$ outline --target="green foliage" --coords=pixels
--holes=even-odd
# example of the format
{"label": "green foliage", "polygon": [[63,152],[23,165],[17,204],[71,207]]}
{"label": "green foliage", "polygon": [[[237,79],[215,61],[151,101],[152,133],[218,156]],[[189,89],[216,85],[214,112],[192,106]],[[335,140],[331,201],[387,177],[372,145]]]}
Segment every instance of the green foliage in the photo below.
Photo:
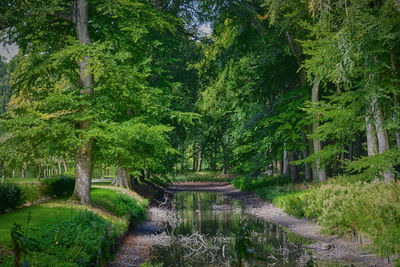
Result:
{"label": "green foliage", "polygon": [[138,203],[134,198],[127,196],[129,195],[120,194],[119,196],[114,199],[115,210],[115,214],[118,216],[122,217],[126,217],[128,218],[135,223],[140,223],[145,217],[146,213],[146,209],[147,203]]}
{"label": "green foliage", "polygon": [[197,172],[188,171],[180,173],[179,173],[175,176],[171,176],[170,178],[172,182],[227,182],[232,181],[230,177],[228,176],[224,177],[220,172],[208,171],[203,172],[199,173]]}
{"label": "green foliage", "polygon": [[276,206],[281,208],[285,210],[288,214],[293,215],[299,218],[305,216],[304,211],[303,205],[304,203],[302,199],[305,197],[303,196],[309,192],[305,191],[301,191],[299,192],[289,192],[273,197],[272,201]]}
{"label": "green foliage", "polygon": [[254,189],[254,192],[268,202],[273,202],[274,199],[279,196],[284,195],[298,191],[293,185],[289,184],[288,185],[276,186],[271,186],[260,188]]}
{"label": "green foliage", "polygon": [[23,183],[19,183],[17,184],[21,191],[21,195],[22,203],[33,203],[37,201],[43,197],[41,193],[41,185],[38,183],[31,183],[25,182]]}
{"label": "green foliage", "polygon": [[16,184],[6,183],[2,183],[4,184],[0,184],[0,214],[4,213],[8,210],[13,209],[17,207],[21,204],[22,204],[21,194],[21,190]]}
{"label": "green foliage", "polygon": [[47,255],[52,255],[67,263],[72,263],[81,266],[89,266],[93,264],[98,265],[103,264],[111,258],[112,252],[115,248],[115,241],[118,235],[113,228],[112,224],[107,221],[103,218],[89,211],[83,211],[68,220],[62,222],[54,226],[44,233],[38,238],[39,244],[39,251],[45,251]]}
{"label": "green foliage", "polygon": [[117,216],[126,218],[130,221],[133,220],[133,222],[137,223],[141,222],[144,218],[146,214],[146,210],[147,202],[139,202],[134,198],[129,196],[122,193],[119,193],[111,189],[93,188],[91,192],[91,196],[93,205],[98,206],[105,209],[112,214]]}
{"label": "green foliage", "polygon": [[400,217],[400,207],[399,203],[400,189],[399,185],[393,182],[386,184],[382,182],[362,183],[364,182],[349,183],[342,180],[332,180],[332,181],[315,187],[308,191],[281,196],[275,199],[274,203],[290,214],[298,216],[303,216],[316,219],[318,223],[322,226],[324,233],[342,235],[349,237],[362,237],[367,239],[371,247],[384,257],[389,257],[393,254],[400,255],[400,230],[398,221]]}
{"label": "green foliage", "polygon": [[250,191],[264,187],[283,185],[289,184],[291,182],[290,177],[281,175],[282,176],[263,176],[253,179],[249,177],[241,175],[236,177],[232,180],[232,184],[236,187],[241,189],[242,190]]}
{"label": "green foliage", "polygon": [[65,176],[59,176],[61,177],[57,177],[42,179],[41,182],[41,193],[43,196],[47,196],[54,197],[52,196],[60,197],[64,197],[72,195],[74,189],[75,183],[75,179],[71,177]]}

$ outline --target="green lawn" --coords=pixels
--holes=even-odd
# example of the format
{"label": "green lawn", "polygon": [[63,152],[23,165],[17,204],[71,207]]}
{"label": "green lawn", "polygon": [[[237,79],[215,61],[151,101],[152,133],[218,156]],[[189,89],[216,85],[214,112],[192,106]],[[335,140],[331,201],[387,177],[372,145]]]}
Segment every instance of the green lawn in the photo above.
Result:
{"label": "green lawn", "polygon": [[27,224],[29,215],[31,216],[30,221],[30,227],[36,229],[40,231],[44,231],[59,222],[70,218],[79,212],[79,210],[68,207],[53,207],[48,204],[43,204],[19,209],[13,212],[1,215],[0,216],[0,246],[9,245],[11,240],[10,235],[10,231],[14,223],[20,224],[25,228]]}

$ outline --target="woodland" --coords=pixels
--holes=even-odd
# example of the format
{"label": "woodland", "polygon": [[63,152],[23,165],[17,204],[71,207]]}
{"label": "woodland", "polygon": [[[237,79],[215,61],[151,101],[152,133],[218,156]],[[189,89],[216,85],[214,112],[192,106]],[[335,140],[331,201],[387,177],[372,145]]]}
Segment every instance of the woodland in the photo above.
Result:
{"label": "woodland", "polygon": [[[61,261],[76,266],[102,266],[112,258],[111,254],[95,256],[99,246],[105,251],[112,251],[107,242],[119,236],[128,225],[143,220],[148,201],[135,193],[141,188],[157,188],[177,182],[209,181],[228,182],[239,190],[252,192],[293,216],[313,220],[322,226],[322,232],[350,239],[365,239],[369,249],[393,263],[400,253],[400,62],[400,0],[60,0],[3,0],[0,4],[0,43],[18,45],[19,53],[10,60],[0,59],[0,166],[1,170],[0,203],[0,263],[20,264],[24,254],[35,267],[44,253],[58,267]],[[53,244],[42,242],[34,248],[23,239],[28,230],[12,222],[15,218],[5,217],[22,211],[21,205],[56,196],[54,203],[28,207],[46,220],[49,209],[58,205],[58,213],[71,223],[54,226],[74,234],[73,221],[83,221],[87,229],[80,228],[85,239],[102,240],[76,256],[68,243],[60,252]],[[126,220],[122,223],[90,212],[97,205]],[[87,211],[71,218],[72,205]],[[109,178],[111,184],[94,186],[98,178]],[[42,234],[38,239],[51,240],[50,234]],[[53,246],[52,253],[42,251]],[[19,224],[26,224],[25,216]]]}

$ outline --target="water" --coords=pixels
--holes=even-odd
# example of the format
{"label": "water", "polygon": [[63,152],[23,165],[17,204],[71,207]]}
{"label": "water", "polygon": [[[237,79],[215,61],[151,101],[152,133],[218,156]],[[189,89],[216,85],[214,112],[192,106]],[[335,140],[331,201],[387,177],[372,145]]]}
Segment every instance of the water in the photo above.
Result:
{"label": "water", "polygon": [[172,223],[165,228],[166,232],[160,235],[156,245],[152,247],[150,260],[147,262],[147,266],[308,266],[313,266],[310,254],[303,248],[309,241],[291,233],[281,227],[267,223],[243,212],[243,207],[236,201],[228,199],[217,193],[207,192],[178,192],[175,197],[172,210],[177,210],[170,221],[178,221],[178,224]]}

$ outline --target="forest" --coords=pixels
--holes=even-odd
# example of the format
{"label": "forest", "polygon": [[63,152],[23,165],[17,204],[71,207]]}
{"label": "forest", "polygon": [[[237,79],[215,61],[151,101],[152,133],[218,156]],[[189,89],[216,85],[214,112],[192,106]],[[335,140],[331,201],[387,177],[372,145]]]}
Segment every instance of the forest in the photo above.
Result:
{"label": "forest", "polygon": [[[400,105],[400,0],[392,0],[19,0],[3,0],[0,4],[0,51],[13,44],[19,51],[14,57],[0,57],[0,265],[9,266],[214,266],[310,266],[398,266],[400,262]],[[144,224],[153,218],[160,229],[154,234],[154,244],[142,251],[127,252],[130,238],[136,242]],[[312,235],[295,229],[300,217],[321,228]],[[330,235],[356,248],[348,255],[329,240]],[[277,230],[278,241],[255,241],[255,232],[263,235]],[[288,216],[284,223],[260,213],[272,214],[271,206]],[[209,218],[217,219],[218,233],[205,231]],[[123,262],[127,255],[146,255],[140,262]],[[160,239],[162,230],[170,234],[168,246]],[[266,247],[281,241],[286,251]],[[248,214],[256,202],[259,214]],[[237,199],[230,190],[236,190],[242,199]],[[219,215],[229,212],[229,221]],[[328,257],[325,250],[330,250],[336,256]],[[371,252],[363,259],[361,250]]]}

